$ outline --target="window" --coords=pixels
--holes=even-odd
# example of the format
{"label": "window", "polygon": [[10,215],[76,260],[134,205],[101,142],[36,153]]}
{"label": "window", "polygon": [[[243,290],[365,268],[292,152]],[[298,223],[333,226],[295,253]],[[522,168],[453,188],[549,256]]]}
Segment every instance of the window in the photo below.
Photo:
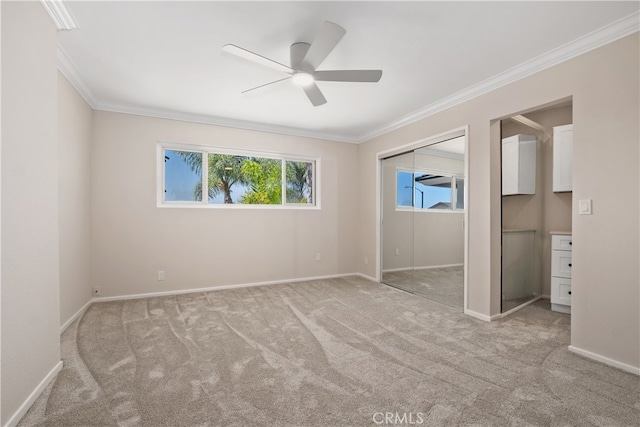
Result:
{"label": "window", "polygon": [[411,208],[425,210],[439,210],[443,211],[464,210],[464,178],[450,173],[430,171],[415,172],[397,169],[397,208]]}
{"label": "window", "polygon": [[315,182],[318,159],[288,158],[263,153],[235,152],[165,144],[159,144],[159,158],[162,163],[162,175],[159,179],[159,206],[223,206],[264,205],[298,207],[318,207]]}

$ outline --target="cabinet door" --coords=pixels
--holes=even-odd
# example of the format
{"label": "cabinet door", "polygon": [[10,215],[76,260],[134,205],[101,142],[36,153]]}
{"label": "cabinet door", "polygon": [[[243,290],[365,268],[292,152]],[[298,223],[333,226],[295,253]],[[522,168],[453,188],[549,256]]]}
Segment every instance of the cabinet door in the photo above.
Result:
{"label": "cabinet door", "polygon": [[552,250],[559,250],[572,251],[572,235],[568,235],[554,234],[552,237]]}
{"label": "cabinet door", "polygon": [[507,195],[518,194],[518,168],[519,164],[518,160],[519,156],[518,143],[516,139],[510,139],[508,140],[504,139],[502,145],[502,194]]}
{"label": "cabinet door", "polygon": [[571,279],[552,277],[551,282],[551,304],[560,304],[570,306],[571,304]]}
{"label": "cabinet door", "polygon": [[555,277],[571,278],[572,260],[572,252],[566,251],[552,250],[552,269],[551,275]]}
{"label": "cabinet door", "polygon": [[502,195],[530,194],[535,194],[536,168],[536,155],[537,145],[535,136],[527,135],[516,135],[502,140]]}
{"label": "cabinet door", "polygon": [[554,127],[553,138],[553,192],[567,192],[572,191],[572,161],[573,129],[572,125]]}

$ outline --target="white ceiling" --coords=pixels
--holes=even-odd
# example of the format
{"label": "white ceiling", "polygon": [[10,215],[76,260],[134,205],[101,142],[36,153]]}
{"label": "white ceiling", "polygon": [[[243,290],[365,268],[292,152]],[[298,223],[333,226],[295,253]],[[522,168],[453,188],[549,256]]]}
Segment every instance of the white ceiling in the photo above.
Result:
{"label": "white ceiling", "polygon": [[[638,2],[206,2],[71,2],[65,3],[80,29],[59,32],[59,67],[94,108],[135,113],[290,134],[314,136],[356,143],[387,131],[638,30]],[[348,31],[343,39],[318,69],[383,69],[380,83],[351,83],[317,82],[329,103],[314,108],[301,90],[285,81],[244,95],[241,91],[287,76],[222,53],[222,45],[232,43],[288,65],[290,45],[295,42],[311,42],[322,21],[336,22]]]}

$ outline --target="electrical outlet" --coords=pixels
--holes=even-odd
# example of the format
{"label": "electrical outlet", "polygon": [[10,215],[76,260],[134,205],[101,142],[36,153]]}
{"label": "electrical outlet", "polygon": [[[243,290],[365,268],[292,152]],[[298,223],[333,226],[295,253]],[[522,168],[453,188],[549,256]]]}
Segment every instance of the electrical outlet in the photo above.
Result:
{"label": "electrical outlet", "polygon": [[395,248],[395,255],[398,256],[399,256],[400,252],[399,248]]}
{"label": "electrical outlet", "polygon": [[92,287],[92,293],[94,297],[99,297],[101,294],[101,288],[99,286],[96,286]]}
{"label": "electrical outlet", "polygon": [[321,253],[317,253],[316,256],[316,261],[320,261],[321,259]]}
{"label": "electrical outlet", "polygon": [[157,280],[160,281],[164,281],[165,279],[165,272],[163,271],[158,271],[157,274]]}
{"label": "electrical outlet", "polygon": [[368,265],[369,261],[367,256],[365,256],[364,259],[364,264],[367,265]]}

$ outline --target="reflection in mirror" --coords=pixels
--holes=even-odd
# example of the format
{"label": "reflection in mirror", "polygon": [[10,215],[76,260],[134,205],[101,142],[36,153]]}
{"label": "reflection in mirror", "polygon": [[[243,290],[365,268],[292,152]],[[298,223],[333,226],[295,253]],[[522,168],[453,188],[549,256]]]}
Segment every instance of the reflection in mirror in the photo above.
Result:
{"label": "reflection in mirror", "polygon": [[382,234],[382,282],[454,307],[462,308],[464,297],[463,265],[464,253],[464,209],[465,175],[464,154],[465,140],[463,136],[418,149],[411,152],[382,160],[383,177],[382,190],[383,217]]}
{"label": "reflection in mirror", "polygon": [[413,270],[414,258],[413,201],[413,173],[414,153],[410,152],[382,160],[382,215],[383,219],[382,232],[382,282],[410,292],[414,290]]}

